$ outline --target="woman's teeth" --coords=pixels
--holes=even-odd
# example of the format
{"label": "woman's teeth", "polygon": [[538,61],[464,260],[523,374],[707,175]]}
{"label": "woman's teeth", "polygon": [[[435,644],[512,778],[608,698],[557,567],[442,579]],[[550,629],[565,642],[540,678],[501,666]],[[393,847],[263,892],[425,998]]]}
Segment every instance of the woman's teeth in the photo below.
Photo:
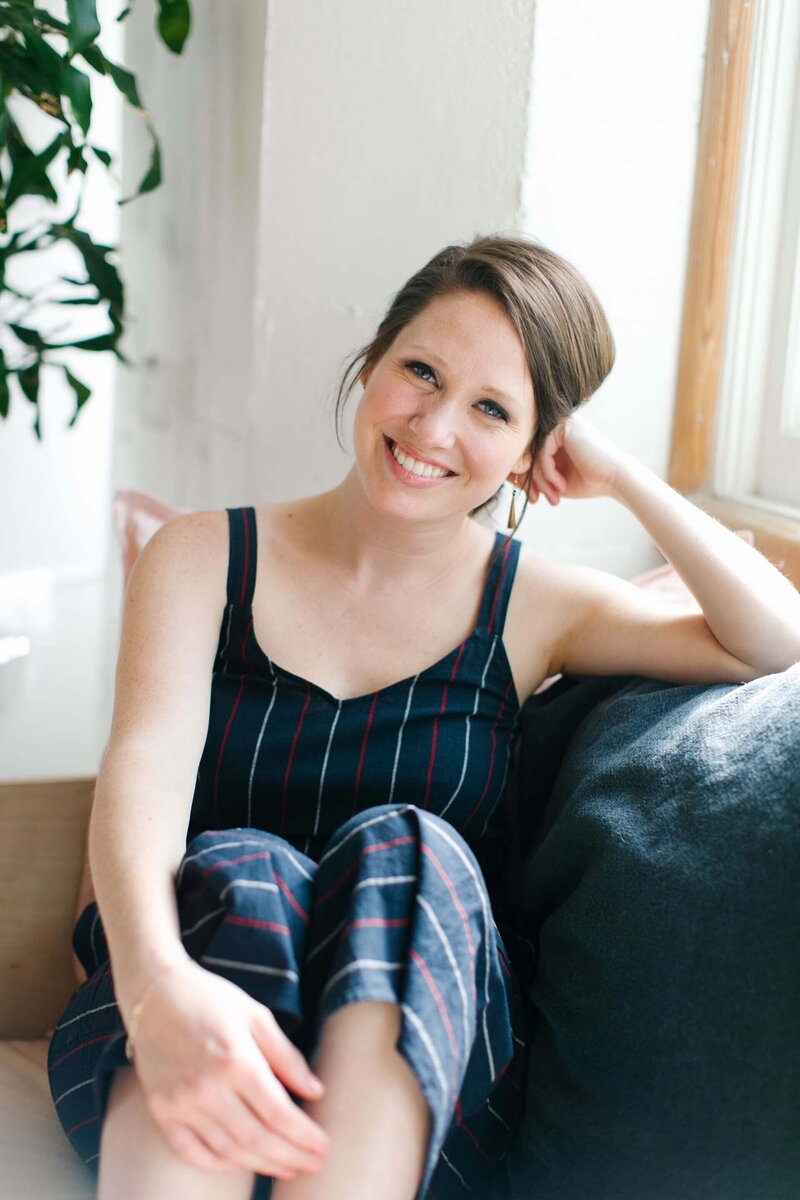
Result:
{"label": "woman's teeth", "polygon": [[443,477],[450,474],[450,472],[433,467],[428,464],[421,463],[401,451],[395,443],[390,443],[390,448],[391,452],[398,463],[411,473],[423,477]]}

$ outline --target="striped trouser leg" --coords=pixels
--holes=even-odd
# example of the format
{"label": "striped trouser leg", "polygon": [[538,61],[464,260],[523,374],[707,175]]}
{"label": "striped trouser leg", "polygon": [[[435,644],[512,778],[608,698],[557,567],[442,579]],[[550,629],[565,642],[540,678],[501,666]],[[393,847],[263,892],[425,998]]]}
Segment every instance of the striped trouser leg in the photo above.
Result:
{"label": "striped trouser leg", "polygon": [[[524,1021],[518,986],[493,919],[484,881],[472,851],[453,827],[439,817],[410,805],[381,805],[358,813],[332,835],[318,864],[278,836],[253,828],[206,831],[190,841],[176,881],[183,942],[188,952],[205,967],[231,980],[272,1010],[284,1031],[310,1060],[327,1017],[343,1005],[363,998],[396,1002],[402,1013],[397,1047],[417,1077],[431,1111],[433,1126],[418,1200],[441,1200],[469,1194],[487,1196],[493,1166],[505,1154],[519,1109],[524,1077]],[[91,977],[73,996],[51,1041],[48,1064],[52,1094],[61,1123],[80,1157],[96,1171],[101,1126],[112,1072],[124,1065],[124,1032],[114,999],[105,938],[95,904],[82,913],[73,941]],[[260,1177],[254,1195],[269,1197],[271,1181]]]}

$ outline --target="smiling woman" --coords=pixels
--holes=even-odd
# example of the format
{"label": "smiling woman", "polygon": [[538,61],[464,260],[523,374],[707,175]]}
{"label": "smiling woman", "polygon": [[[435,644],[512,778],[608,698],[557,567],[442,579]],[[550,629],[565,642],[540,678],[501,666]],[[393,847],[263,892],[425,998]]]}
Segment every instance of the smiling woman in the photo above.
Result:
{"label": "smiling woman", "polygon": [[[612,369],[615,348],[602,308],[576,269],[524,237],[499,235],[444,249],[401,288],[372,341],[350,361],[337,400],[351,371],[364,387],[355,417],[353,463],[331,492],[282,503],[185,514],[164,525],[141,552],[126,588],[112,728],[97,783],[88,844],[97,898],[78,918],[73,945],[88,975],[53,1033],[49,1077],[59,1118],[83,1161],[99,1165],[99,1199],[175,1193],[230,1200],[256,1195],[288,1200],[347,1194],[349,1200],[457,1200],[488,1195],[522,1113],[529,1034],[524,993],[536,952],[495,920],[497,910],[475,851],[502,798],[525,701],[550,673],[647,673],[674,680],[750,680],[800,659],[800,598],[773,567],[574,414]],[[640,519],[698,599],[704,612],[666,611],[634,587],[605,573],[544,561],[469,518],[522,472],[531,501],[614,497]],[[324,1096],[314,1090],[307,1064],[323,1078]]]}
{"label": "smiling woman", "polygon": [[[613,367],[616,349],[606,315],[593,289],[571,264],[529,237],[518,234],[479,237],[466,245],[450,245],[439,252],[399,289],[373,338],[345,363],[336,400],[337,434],[341,443],[341,415],[356,382],[366,383],[381,360],[390,355],[398,372],[425,394],[441,396],[464,383],[483,418],[484,429],[493,423],[511,428],[517,436],[512,442],[527,451],[521,488],[527,498],[531,494],[534,462],[548,435],[595,392]],[[466,311],[468,298],[476,310],[471,332],[484,335],[479,353],[470,337],[452,340],[452,314]],[[487,506],[499,495],[505,476],[496,480],[488,494],[476,498],[470,516]],[[424,462],[432,460],[412,441],[406,452]],[[486,335],[488,321],[501,335],[502,349]],[[438,464],[459,473],[458,466],[439,455]],[[500,364],[497,378],[488,365],[493,362]],[[403,445],[403,436],[396,430],[396,439]],[[509,374],[509,360],[516,368]]]}

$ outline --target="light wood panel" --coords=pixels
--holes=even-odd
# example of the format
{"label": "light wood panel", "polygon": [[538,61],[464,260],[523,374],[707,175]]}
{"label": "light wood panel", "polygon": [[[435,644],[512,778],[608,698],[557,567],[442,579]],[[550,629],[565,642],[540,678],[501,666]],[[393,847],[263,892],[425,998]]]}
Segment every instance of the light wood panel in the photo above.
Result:
{"label": "light wood panel", "polygon": [[735,217],[755,6],[755,0],[711,0],[708,41],[680,346],[678,378],[668,482],[684,494],[704,491],[708,486],[713,445]]}
{"label": "light wood panel", "polygon": [[724,499],[712,493],[711,476],[723,351],[723,336],[729,296],[729,281],[739,187],[746,103],[751,70],[753,36],[759,0],[711,0],[706,63],[679,357],[679,365],[668,480],[671,485],[729,527],[752,529],[756,547],[800,588],[800,523],[771,515],[759,507]]}
{"label": "light wood panel", "polygon": [[95,778],[0,783],[0,934],[0,1038],[40,1038],[55,1025],[77,984],[73,968],[71,937],[84,862],[84,851]]}

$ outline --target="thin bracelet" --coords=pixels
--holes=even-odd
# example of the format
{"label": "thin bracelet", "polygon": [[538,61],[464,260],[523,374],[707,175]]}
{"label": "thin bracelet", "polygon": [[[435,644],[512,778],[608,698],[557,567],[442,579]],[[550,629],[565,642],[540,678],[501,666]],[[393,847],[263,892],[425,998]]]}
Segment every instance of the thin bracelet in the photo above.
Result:
{"label": "thin bracelet", "polygon": [[129,1029],[125,1044],[125,1056],[129,1063],[134,1064],[134,1039],[136,1026],[140,1017],[142,1009],[154,986],[159,981],[183,960],[177,958],[163,970],[157,973],[146,987],[142,995],[132,1009]]}

